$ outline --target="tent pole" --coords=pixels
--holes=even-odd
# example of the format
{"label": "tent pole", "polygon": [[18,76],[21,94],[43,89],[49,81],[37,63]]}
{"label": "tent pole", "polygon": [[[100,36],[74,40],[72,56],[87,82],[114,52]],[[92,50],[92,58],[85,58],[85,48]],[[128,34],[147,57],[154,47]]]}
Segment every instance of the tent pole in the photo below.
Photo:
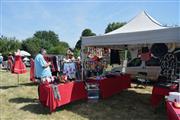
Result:
{"label": "tent pole", "polygon": [[122,73],[126,73],[126,70],[128,58],[127,53],[128,55],[128,50],[129,49],[125,48],[124,55],[124,59],[123,64]]}
{"label": "tent pole", "polygon": [[82,57],[81,61],[82,59],[81,63],[82,69],[81,74],[81,78],[83,82],[84,80],[84,73],[83,75],[84,71],[84,54],[83,49],[84,51],[84,46],[81,46],[81,57]]}

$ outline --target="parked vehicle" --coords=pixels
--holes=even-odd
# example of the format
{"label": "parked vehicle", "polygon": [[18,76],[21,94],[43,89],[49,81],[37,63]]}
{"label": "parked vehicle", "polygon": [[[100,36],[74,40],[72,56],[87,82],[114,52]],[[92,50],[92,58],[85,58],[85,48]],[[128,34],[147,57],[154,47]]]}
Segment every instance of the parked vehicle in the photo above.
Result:
{"label": "parked vehicle", "polygon": [[[148,62],[147,60],[146,62],[141,60],[141,58],[135,58],[131,60],[130,60],[127,65],[126,72],[126,73],[131,74],[132,79],[133,78],[137,78],[135,77],[137,76],[139,72],[145,72],[147,73],[147,77],[146,78],[150,80],[157,80],[159,75],[161,71],[160,62],[160,60],[155,58],[151,58]],[[116,67],[112,69],[112,72],[118,71],[122,71],[122,66],[118,67]]]}
{"label": "parked vehicle", "polygon": [[30,67],[30,59],[26,57],[22,59],[24,60],[23,61],[26,67]]}

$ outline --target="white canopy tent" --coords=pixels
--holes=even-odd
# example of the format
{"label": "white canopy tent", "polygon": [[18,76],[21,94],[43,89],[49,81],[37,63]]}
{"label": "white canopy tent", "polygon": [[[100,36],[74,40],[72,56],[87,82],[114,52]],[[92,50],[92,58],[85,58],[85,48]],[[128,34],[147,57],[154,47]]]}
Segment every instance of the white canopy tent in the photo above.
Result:
{"label": "white canopy tent", "polygon": [[84,37],[82,39],[82,48],[85,46],[108,46],[121,45],[140,44],[162,43],[180,43],[180,27],[164,27],[145,12],[144,11],[135,17],[125,25],[122,27],[118,29],[103,35],[98,36]]}
{"label": "white canopy tent", "polygon": [[[82,37],[82,44],[81,46],[82,50],[86,47],[97,46],[95,47],[100,47],[119,48],[125,46],[123,45],[128,45],[128,48],[133,46],[133,47],[137,46],[136,47],[145,45],[149,44],[150,45],[154,43],[174,43],[177,45],[176,46],[180,47],[180,27],[165,27],[163,26],[149,15],[144,11],[135,17],[122,27],[118,29],[103,35],[98,36]],[[84,57],[84,53],[82,51],[82,67],[83,65]],[[84,69],[84,67],[81,68]],[[84,71],[83,69],[82,72]]]}

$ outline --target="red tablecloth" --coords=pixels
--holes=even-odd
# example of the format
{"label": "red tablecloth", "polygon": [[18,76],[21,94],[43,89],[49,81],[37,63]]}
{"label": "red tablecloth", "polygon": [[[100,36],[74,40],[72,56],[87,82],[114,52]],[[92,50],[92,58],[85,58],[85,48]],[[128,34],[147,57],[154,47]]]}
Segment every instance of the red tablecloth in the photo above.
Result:
{"label": "red tablecloth", "polygon": [[55,110],[56,108],[57,107],[67,104],[74,101],[82,99],[86,99],[87,97],[87,91],[85,90],[85,86],[83,82],[71,82],[64,84],[60,84],[59,83],[58,88],[61,98],[60,100],[54,98],[53,90],[51,86],[52,85],[40,85],[39,90],[40,91],[39,98],[40,102],[45,106],[49,107],[49,108],[51,112]]}
{"label": "red tablecloth", "polygon": [[173,92],[178,90],[170,90],[169,88],[165,88],[156,86],[154,86],[152,91],[151,100],[151,104],[153,107],[157,107],[161,101],[165,96],[169,95],[169,92]]}
{"label": "red tablecloth", "polygon": [[172,102],[168,101],[166,101],[166,108],[167,112],[168,120],[180,120],[180,109],[175,108],[172,104]]}
{"label": "red tablecloth", "polygon": [[126,89],[130,87],[131,87],[131,82],[130,75],[126,74],[127,75],[116,76],[111,78],[107,78],[100,80],[91,80],[93,79],[87,80],[87,82],[91,83],[95,82],[99,84],[100,94],[100,95],[102,98],[106,98],[113,95],[118,93],[124,89]]}

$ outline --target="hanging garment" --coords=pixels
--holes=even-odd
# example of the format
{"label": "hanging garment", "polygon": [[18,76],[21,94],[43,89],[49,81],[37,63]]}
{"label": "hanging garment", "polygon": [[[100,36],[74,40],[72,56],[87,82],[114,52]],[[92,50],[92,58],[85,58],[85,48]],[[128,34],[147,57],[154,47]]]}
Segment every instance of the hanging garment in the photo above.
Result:
{"label": "hanging garment", "polygon": [[64,70],[63,68],[63,73],[67,75],[69,79],[75,79],[76,77],[76,70],[75,63],[71,62],[69,63],[64,63],[64,68],[63,66]]}
{"label": "hanging garment", "polygon": [[25,64],[23,63],[20,55],[16,55],[18,56],[15,56],[14,71],[13,72],[18,74],[22,74],[27,72]]}
{"label": "hanging garment", "polygon": [[51,86],[53,90],[54,98],[58,100],[60,100],[61,99],[60,92],[58,88],[58,85],[51,84]]}
{"label": "hanging garment", "polygon": [[55,66],[56,70],[56,71],[60,72],[61,61],[58,56],[54,56],[56,57],[56,68]]}
{"label": "hanging garment", "polygon": [[147,61],[151,59],[151,53],[148,47],[142,47],[142,48],[140,56],[142,61]]}
{"label": "hanging garment", "polygon": [[13,73],[13,67],[14,67],[13,63],[11,59],[8,59],[8,70],[12,71],[10,72]]}
{"label": "hanging garment", "polygon": [[113,64],[120,64],[120,59],[119,52],[120,51],[111,49],[110,58],[110,62],[111,66]]}
{"label": "hanging garment", "polygon": [[142,53],[141,56],[141,60],[143,61],[147,61],[151,59],[151,52],[146,52],[148,53]]}
{"label": "hanging garment", "polygon": [[175,80],[174,77],[176,74],[177,64],[177,60],[174,54],[170,53],[168,53],[160,60],[161,66],[161,75],[166,77],[168,81],[169,80],[170,81],[171,79],[171,81]]}
{"label": "hanging garment", "polygon": [[160,58],[164,56],[164,55],[168,53],[168,48],[166,44],[162,43],[156,43],[152,45],[151,50],[152,54],[156,57]]}
{"label": "hanging garment", "polygon": [[31,65],[30,70],[30,80],[34,82],[35,82],[35,74],[34,61],[33,59],[30,59],[30,67]]}
{"label": "hanging garment", "polygon": [[44,56],[45,61],[47,62],[51,62],[51,66],[50,66],[52,74],[53,72],[57,72],[58,68],[56,62],[56,56],[50,56],[46,55],[48,56]]}
{"label": "hanging garment", "polygon": [[62,59],[62,57],[57,56],[53,56],[52,59],[53,64],[54,68],[54,69],[56,72],[60,72],[60,68]]}

